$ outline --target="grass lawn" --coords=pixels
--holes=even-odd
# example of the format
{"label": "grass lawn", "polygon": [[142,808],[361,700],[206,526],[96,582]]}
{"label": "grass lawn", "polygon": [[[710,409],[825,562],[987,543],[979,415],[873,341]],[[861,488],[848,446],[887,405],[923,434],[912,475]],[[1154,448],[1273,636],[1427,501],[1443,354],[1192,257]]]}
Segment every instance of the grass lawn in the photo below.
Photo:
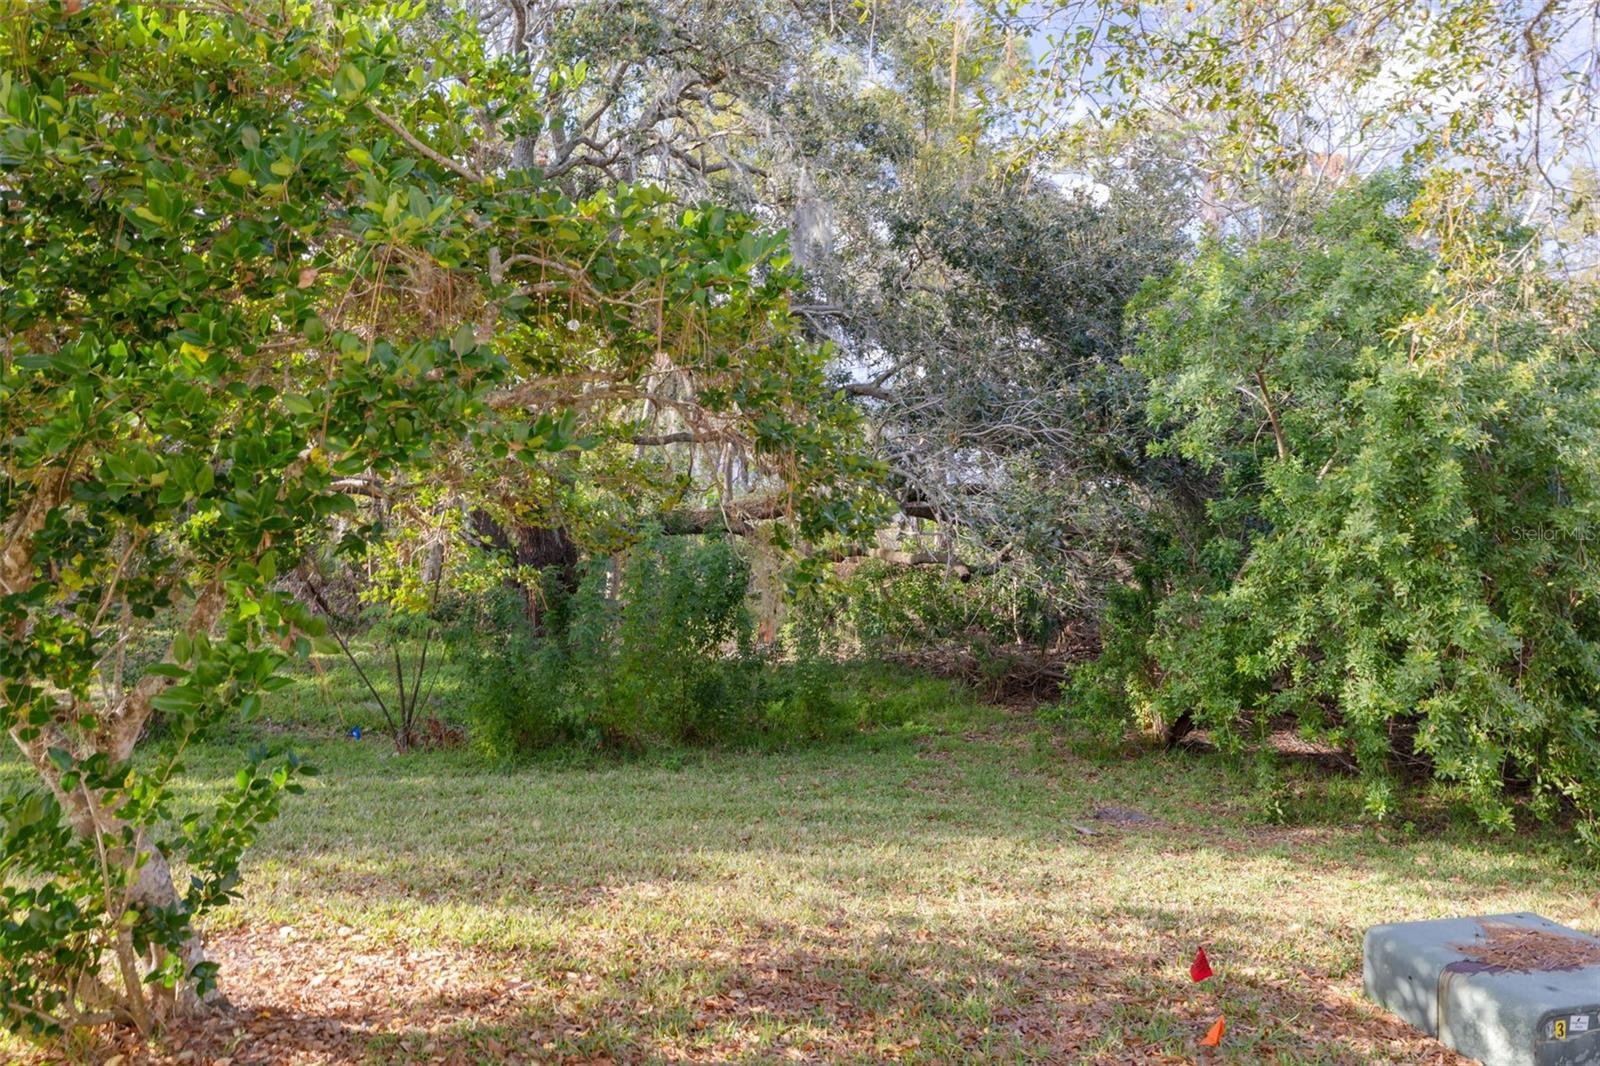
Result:
{"label": "grass lawn", "polygon": [[[1292,775],[1297,827],[1262,824],[1246,775],[1219,756],[1177,752],[1086,762],[1025,713],[977,706],[945,684],[878,670],[861,676],[882,725],[845,742],[795,751],[686,753],[631,762],[566,760],[512,768],[490,765],[467,749],[394,756],[385,738],[342,739],[326,715],[252,727],[276,743],[291,742],[324,770],[249,857],[243,901],[212,921],[209,931],[237,1017],[204,1032],[173,1034],[157,1055],[180,1062],[1185,1062],[1294,1063],[1455,1062],[1453,1055],[1361,1002],[1360,932],[1377,921],[1528,909],[1593,932],[1600,920],[1590,901],[1596,886],[1553,831],[1490,839],[1440,804],[1428,825],[1377,830],[1353,824],[1354,784],[1306,769]],[[238,738],[202,749],[190,763],[196,800],[231,771]],[[1192,985],[1186,966],[1203,941],[1219,976]],[[1133,824],[1093,818],[1097,804],[1134,808],[1157,821]],[[1218,1053],[1195,1046],[1219,1013],[1228,1025]],[[296,688],[278,700],[279,714],[311,705]]]}

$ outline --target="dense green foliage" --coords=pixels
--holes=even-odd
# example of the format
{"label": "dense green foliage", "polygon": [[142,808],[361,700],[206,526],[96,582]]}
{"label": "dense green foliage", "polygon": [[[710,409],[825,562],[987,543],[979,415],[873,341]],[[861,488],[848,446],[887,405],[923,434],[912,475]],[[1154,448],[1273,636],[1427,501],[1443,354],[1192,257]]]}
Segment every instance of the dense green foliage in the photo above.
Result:
{"label": "dense green foliage", "polygon": [[541,630],[534,631],[515,600],[495,599],[483,629],[492,634],[476,648],[466,706],[477,742],[503,758],[567,744],[594,749],[630,751],[684,744],[788,743],[828,737],[848,728],[844,707],[829,694],[826,670],[817,660],[815,640],[796,634],[797,657],[779,663],[775,648],[757,648],[749,601],[749,565],[725,538],[696,539],[655,534],[614,559],[592,559],[572,593],[546,580]]}
{"label": "dense green foliage", "polygon": [[[470,333],[374,337],[320,317],[323,294],[358,284],[363,268],[337,249],[393,225],[346,157],[373,134],[348,108],[363,79],[334,39],[270,32],[241,18],[202,20],[96,5],[97,15],[53,18],[48,7],[7,34],[7,69],[0,77],[0,169],[8,204],[0,238],[8,349],[0,385],[7,449],[0,486],[6,517],[0,623],[4,721],[54,794],[20,798],[4,844],[6,922],[0,932],[7,1023],[44,1034],[113,1005],[147,1026],[141,958],[169,997],[192,981],[203,996],[214,983],[190,923],[233,893],[240,853],[295,776],[295,760],[251,761],[214,812],[173,824],[170,791],[185,746],[225,715],[253,712],[287,654],[306,651],[319,625],[271,586],[281,561],[292,558],[300,538],[348,502],[329,487],[341,476],[414,462],[465,424],[475,380],[493,373],[495,362]],[[177,624],[167,657],[128,685],[114,665],[127,632],[161,612]],[[416,175],[409,187],[433,204],[408,232],[435,257],[462,255],[461,206],[427,193]],[[132,747],[153,710],[165,723],[162,755],[131,767]],[[125,990],[95,987],[104,956],[119,960]],[[177,895],[165,871],[179,859],[193,871],[189,889]],[[351,54],[384,47],[351,23]]]}
{"label": "dense green foliage", "polygon": [[[292,5],[234,11],[106,2],[8,10],[0,51],[0,534],[0,717],[46,789],[7,799],[0,953],[0,1008],[9,1027],[51,1036],[78,1022],[117,1018],[146,1029],[215,990],[194,919],[235,894],[241,853],[303,769],[292,756],[250,757],[215,810],[179,817],[171,799],[187,746],[225,721],[257,712],[287,659],[305,656],[324,629],[284,582],[310,548],[339,534],[357,551],[380,530],[351,494],[402,495],[424,469],[443,484],[466,446],[479,484],[538,486],[550,464],[570,478],[577,451],[598,450],[662,376],[694,384],[693,410],[741,423],[764,462],[788,462],[802,526],[815,533],[849,517],[850,426],[822,379],[822,354],[786,329],[788,272],[781,237],[723,209],[685,210],[657,188],[618,186],[575,200],[534,170],[505,168],[492,154],[496,131],[538,121],[507,65],[463,19],[448,34],[414,33],[421,4]],[[165,649],[134,676],[124,653],[156,636]],[[159,744],[133,751],[157,714]],[[818,484],[836,489],[825,507],[812,506]],[[191,874],[185,890],[172,882],[177,862]]]}
{"label": "dense green foliage", "polygon": [[[1268,241],[1246,248],[1218,243],[1145,295],[1135,367],[1150,378],[1150,417],[1169,431],[1163,444],[1202,471],[1211,486],[1201,512],[1171,513],[1162,540],[1110,617],[1105,658],[1079,680],[1088,706],[1170,724],[1184,715],[1233,746],[1283,720],[1352,749],[1368,781],[1371,813],[1390,813],[1395,758],[1415,754],[1441,778],[1463,784],[1486,825],[1510,825],[1508,790],[1526,788],[1541,815],[1568,801],[1592,818],[1600,804],[1600,591],[1587,547],[1600,517],[1600,380],[1593,318],[1565,319],[1559,291],[1528,296],[1508,282],[1492,304],[1453,302],[1454,277],[1409,238],[1407,188],[1380,178],[1341,198],[1307,242]],[[1417,332],[1446,311],[1458,318],[1423,341]]]}

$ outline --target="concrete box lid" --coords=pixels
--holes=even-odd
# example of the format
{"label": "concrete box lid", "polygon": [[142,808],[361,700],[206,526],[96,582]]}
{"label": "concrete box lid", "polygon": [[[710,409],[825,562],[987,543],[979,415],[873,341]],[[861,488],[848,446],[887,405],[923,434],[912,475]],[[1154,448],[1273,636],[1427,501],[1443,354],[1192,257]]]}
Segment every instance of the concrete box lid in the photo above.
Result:
{"label": "concrete box lid", "polygon": [[1364,980],[1369,998],[1463,1054],[1494,1066],[1600,1066],[1600,964],[1564,969],[1514,969],[1488,964],[1461,948],[1489,943],[1485,924],[1528,928],[1600,947],[1600,940],[1528,912],[1381,925],[1367,930],[1364,946]]}

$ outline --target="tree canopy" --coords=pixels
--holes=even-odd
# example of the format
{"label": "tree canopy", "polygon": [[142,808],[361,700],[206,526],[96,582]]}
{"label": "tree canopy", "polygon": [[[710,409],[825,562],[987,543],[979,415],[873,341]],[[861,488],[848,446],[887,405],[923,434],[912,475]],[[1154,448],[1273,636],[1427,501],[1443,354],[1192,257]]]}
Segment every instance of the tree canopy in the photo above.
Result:
{"label": "tree canopy", "polygon": [[[12,1024],[44,1033],[108,1010],[148,1027],[147,971],[170,1004],[214,986],[192,923],[233,892],[241,850],[304,768],[252,756],[213,813],[174,822],[170,789],[187,743],[233,714],[253,714],[287,659],[307,654],[323,623],[275,585],[360,493],[448,472],[464,447],[477,457],[475,477],[514,483],[625,442],[656,410],[745,439],[753,461],[779,466],[808,533],[848,520],[849,494],[827,490],[862,469],[845,434],[851,420],[823,385],[823,352],[795,336],[784,309],[795,283],[779,239],[723,207],[684,207],[653,187],[611,186],[574,198],[536,171],[496,165],[484,153],[498,127],[531,121],[524,98],[506,87],[515,59],[493,52],[467,21],[446,39],[416,32],[417,5],[294,6],[271,13],[100,3],[34,6],[7,29],[0,82],[0,261],[5,279],[0,562],[0,668],[5,724],[50,791],[18,798],[6,819],[7,913],[27,916],[4,927],[5,1003]],[[129,641],[156,624],[171,646],[135,679],[123,668]],[[153,715],[161,715],[160,756],[129,762]],[[121,988],[97,980],[103,957],[117,959]],[[180,860],[194,873],[181,892],[168,872]]]}

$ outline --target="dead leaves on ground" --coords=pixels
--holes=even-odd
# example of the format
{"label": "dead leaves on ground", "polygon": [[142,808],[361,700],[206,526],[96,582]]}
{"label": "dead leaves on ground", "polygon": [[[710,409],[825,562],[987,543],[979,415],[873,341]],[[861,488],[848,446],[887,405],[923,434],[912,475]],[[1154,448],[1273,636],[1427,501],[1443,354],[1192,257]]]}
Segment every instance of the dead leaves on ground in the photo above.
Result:
{"label": "dead leaves on ground", "polygon": [[[159,1047],[139,1048],[128,1038],[96,1057],[123,1054],[123,1066],[317,1066],[362,1063],[423,1063],[464,1066],[487,1063],[778,1062],[1018,1060],[1052,1063],[1177,1063],[1197,1061],[1192,1038],[1180,1054],[1155,1022],[1202,1033],[1215,1005],[1188,992],[1187,970],[1158,947],[1134,956],[1063,940],[1042,931],[1023,941],[952,940],[927,928],[868,933],[843,921],[806,929],[728,929],[726,943],[593,953],[592,969],[566,969],[586,946],[572,945],[566,959],[464,948],[423,948],[371,938],[349,927],[318,927],[247,928],[216,935],[211,945],[225,975],[233,1012],[167,1035]],[[1287,982],[1247,973],[1231,977],[1233,999],[1257,1004],[1256,1019],[1230,1025],[1229,1042],[1249,1041],[1249,1057],[1275,1054],[1292,1062],[1313,1049],[1324,1061],[1458,1063],[1445,1049],[1323,979]]]}

